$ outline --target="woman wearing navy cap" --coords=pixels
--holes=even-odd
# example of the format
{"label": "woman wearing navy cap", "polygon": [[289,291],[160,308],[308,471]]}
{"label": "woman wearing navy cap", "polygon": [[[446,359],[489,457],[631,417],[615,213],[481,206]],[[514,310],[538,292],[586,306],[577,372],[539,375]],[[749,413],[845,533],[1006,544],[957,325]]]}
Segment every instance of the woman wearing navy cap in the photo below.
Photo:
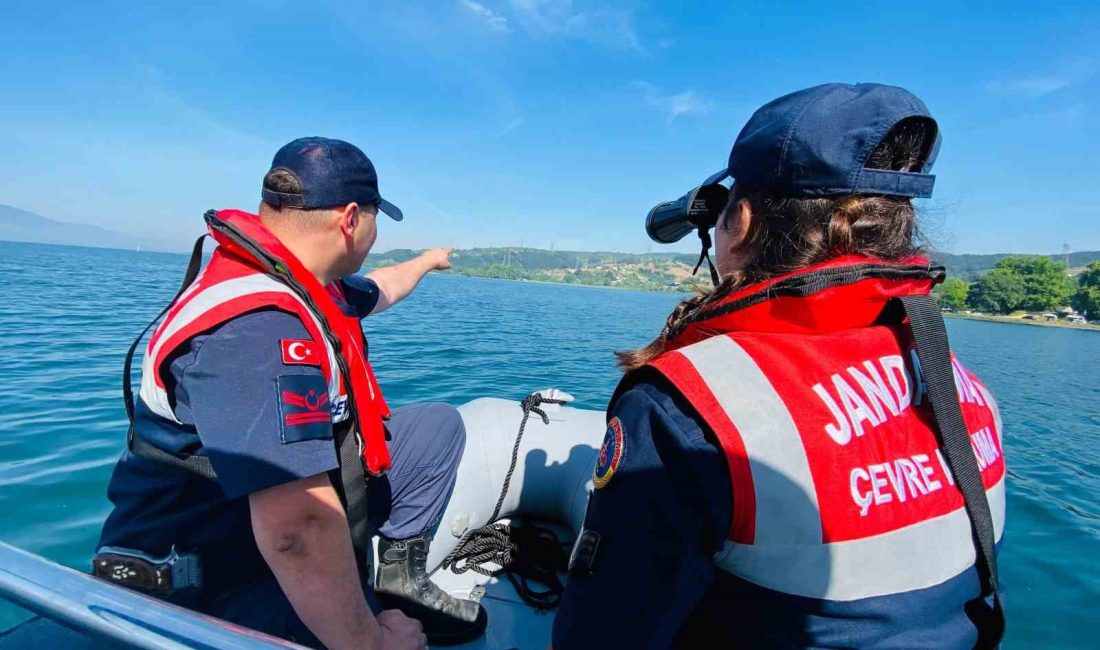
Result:
{"label": "woman wearing navy cap", "polygon": [[571,556],[569,584],[554,628],[554,647],[774,647],[961,648],[997,646],[1004,626],[997,592],[995,548],[1004,526],[1004,469],[999,412],[987,388],[949,353],[941,317],[928,295],[945,273],[922,256],[911,198],[931,196],[939,129],[921,100],[903,89],[873,84],[829,84],[783,96],[756,111],[735,142],[726,171],[734,185],[708,222],[694,207],[677,236],[713,226],[718,286],[677,306],[656,341],[619,357],[627,373],[609,405],[609,427],[596,465],[586,523]]}

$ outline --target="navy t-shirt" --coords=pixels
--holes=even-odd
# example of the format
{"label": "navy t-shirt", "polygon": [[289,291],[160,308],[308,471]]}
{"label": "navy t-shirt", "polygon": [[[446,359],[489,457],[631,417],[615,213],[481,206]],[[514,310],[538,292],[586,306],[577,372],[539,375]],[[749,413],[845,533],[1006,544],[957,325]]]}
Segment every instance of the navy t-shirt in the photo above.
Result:
{"label": "navy t-shirt", "polygon": [[[166,554],[174,544],[180,552],[197,549],[202,554],[206,584],[216,591],[267,571],[253,540],[246,496],[254,492],[338,468],[327,406],[327,385],[319,366],[285,362],[282,341],[311,339],[296,316],[274,309],[246,313],[189,342],[170,362],[165,387],[173,399],[178,425],[155,416],[138,400],[136,417],[138,434],[159,448],[178,453],[197,453],[209,457],[217,476],[217,483],[125,453],[116,467],[107,492],[115,507],[104,525],[99,545],[123,546],[158,555]],[[347,311],[363,318],[375,308],[379,295],[377,284],[366,278],[353,276],[342,279]]]}

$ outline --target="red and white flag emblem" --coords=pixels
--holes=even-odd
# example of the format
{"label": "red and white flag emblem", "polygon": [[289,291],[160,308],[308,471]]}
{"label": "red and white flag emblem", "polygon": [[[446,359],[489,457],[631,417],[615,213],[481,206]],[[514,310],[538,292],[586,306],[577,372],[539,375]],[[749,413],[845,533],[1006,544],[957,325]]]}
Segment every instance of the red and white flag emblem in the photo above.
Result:
{"label": "red and white flag emblem", "polygon": [[320,354],[317,344],[311,340],[305,340],[283,339],[281,341],[282,363],[289,365],[309,365],[320,366]]}

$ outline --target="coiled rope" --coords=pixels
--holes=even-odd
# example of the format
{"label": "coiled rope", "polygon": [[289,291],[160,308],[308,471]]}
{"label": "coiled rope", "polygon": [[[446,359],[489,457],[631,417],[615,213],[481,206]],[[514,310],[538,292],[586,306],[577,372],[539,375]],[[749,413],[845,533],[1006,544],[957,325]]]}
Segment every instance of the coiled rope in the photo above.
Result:
{"label": "coiled rope", "polygon": [[[492,577],[505,573],[522,599],[531,606],[541,609],[552,609],[560,600],[564,587],[556,575],[566,567],[566,553],[561,542],[553,530],[528,522],[522,527],[496,523],[510,486],[518,461],[519,451],[527,423],[532,413],[539,415],[544,424],[549,424],[549,417],[539,406],[543,404],[564,404],[567,400],[547,398],[536,392],[525,397],[522,402],[523,415],[512,451],[509,469],[505,477],[500,495],[487,525],[467,532],[452,552],[443,560],[442,568],[460,574],[470,571]],[[547,585],[545,590],[532,589],[529,580]],[[495,564],[499,568],[489,568],[489,564]]]}

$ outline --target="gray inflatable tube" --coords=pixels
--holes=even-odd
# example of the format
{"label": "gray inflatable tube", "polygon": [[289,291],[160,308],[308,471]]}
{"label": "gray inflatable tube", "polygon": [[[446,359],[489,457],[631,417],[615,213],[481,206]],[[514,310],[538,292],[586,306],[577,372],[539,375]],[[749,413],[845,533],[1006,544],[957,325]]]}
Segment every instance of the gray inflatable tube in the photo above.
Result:
{"label": "gray inflatable tube", "polygon": [[[606,426],[603,412],[578,409],[566,405],[542,404],[550,422],[546,425],[537,414],[531,413],[520,448],[518,459],[499,518],[506,519],[519,515],[560,524],[576,535],[583,524],[596,456]],[[467,440],[454,491],[435,533],[428,560],[428,567],[438,567],[467,531],[486,525],[500,495],[509,468],[512,451],[523,415],[520,402],[493,398],[480,398],[458,408],[467,427]],[[572,400],[571,396],[556,389],[539,391],[544,397]]]}

